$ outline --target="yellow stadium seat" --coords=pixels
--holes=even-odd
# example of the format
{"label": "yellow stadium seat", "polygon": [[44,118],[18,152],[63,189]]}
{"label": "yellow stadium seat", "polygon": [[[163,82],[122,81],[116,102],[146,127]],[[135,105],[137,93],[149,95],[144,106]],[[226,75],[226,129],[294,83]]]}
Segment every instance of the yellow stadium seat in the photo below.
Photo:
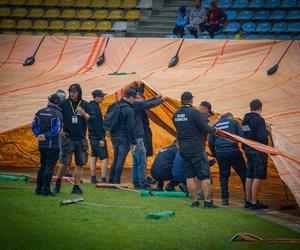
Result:
{"label": "yellow stadium seat", "polygon": [[44,36],[48,36],[50,34],[47,32],[37,32],[36,35]]}
{"label": "yellow stadium seat", "polygon": [[8,5],[10,1],[11,0],[0,0],[0,5]]}
{"label": "yellow stadium seat", "polygon": [[91,5],[90,3],[90,7],[95,8],[101,8],[105,7],[106,3],[106,0],[92,0]]}
{"label": "yellow stadium seat", "polygon": [[36,29],[41,30],[48,29],[48,22],[49,21],[45,20],[40,19],[40,20],[35,21],[33,25],[32,29]]}
{"label": "yellow stadium seat", "polygon": [[32,32],[28,31],[21,31],[23,32],[19,32],[18,34],[23,35],[33,35]]}
{"label": "yellow stadium seat", "polygon": [[22,19],[19,21],[18,22],[15,28],[18,29],[31,29],[32,27],[32,21],[29,19]]}
{"label": "yellow stadium seat", "polygon": [[9,2],[9,6],[10,5],[16,6],[25,5],[26,0],[12,0]]}
{"label": "yellow stadium seat", "polygon": [[44,17],[47,18],[58,18],[60,15],[61,14],[59,9],[48,9],[45,13]]}
{"label": "yellow stadium seat", "polygon": [[81,34],[77,32],[72,32],[74,33],[70,33],[67,35],[72,36],[81,36]]}
{"label": "yellow stadium seat", "polygon": [[34,18],[39,18],[43,16],[44,15],[44,11],[43,9],[35,8],[33,9],[31,9],[27,17]]}
{"label": "yellow stadium seat", "polygon": [[27,14],[27,9],[25,8],[17,8],[13,10],[11,16],[12,17],[25,17]]}
{"label": "yellow stadium seat", "polygon": [[28,0],[25,5],[28,6],[41,6],[43,1],[44,0]]}
{"label": "yellow stadium seat", "polygon": [[64,18],[71,19],[75,17],[76,13],[75,9],[65,9],[62,14],[61,17],[62,18]]}
{"label": "yellow stadium seat", "polygon": [[3,19],[0,24],[0,28],[3,29],[11,29],[15,27],[16,25],[16,21],[13,19]]}
{"label": "yellow stadium seat", "polygon": [[11,9],[6,7],[2,7],[4,8],[0,8],[0,17],[6,17],[10,15],[11,11]]}
{"label": "yellow stadium seat", "polygon": [[55,21],[51,21],[51,22],[48,29],[51,30],[60,30],[64,29],[64,21],[60,20],[53,20]]}
{"label": "yellow stadium seat", "polygon": [[114,10],[110,12],[110,14],[108,18],[111,19],[122,19],[123,17],[123,10]]}
{"label": "yellow stadium seat", "polygon": [[5,31],[1,34],[11,35],[15,35],[17,33],[14,31]]}
{"label": "yellow stadium seat", "polygon": [[83,8],[88,7],[90,4],[90,0],[77,0],[75,4],[74,3],[74,7],[78,7]]}
{"label": "yellow stadium seat", "polygon": [[99,36],[95,33],[85,33],[84,36],[89,37],[97,37]]}
{"label": "yellow stadium seat", "polygon": [[80,29],[80,30],[84,30],[88,31],[95,30],[96,26],[96,25],[95,21],[94,21],[88,20],[90,21],[84,21],[81,26]]}
{"label": "yellow stadium seat", "polygon": [[78,21],[73,20],[71,21],[66,22],[65,29],[66,30],[79,30],[80,26],[80,22]]}
{"label": "yellow stadium seat", "polygon": [[50,7],[54,7],[58,5],[59,0],[44,0],[44,1],[42,5],[43,6]]}
{"label": "yellow stadium seat", "polygon": [[108,0],[106,4],[106,7],[109,8],[119,8],[121,5],[121,0]]}
{"label": "yellow stadium seat", "polygon": [[140,17],[140,11],[138,10],[131,10],[127,11],[127,12],[125,16],[125,19],[132,20],[138,20]]}
{"label": "yellow stadium seat", "polygon": [[129,9],[136,8],[136,0],[124,0],[122,4],[121,8]]}
{"label": "yellow stadium seat", "polygon": [[67,35],[63,32],[57,32],[52,34],[54,36],[63,36]]}
{"label": "yellow stadium seat", "polygon": [[108,16],[108,11],[106,10],[96,10],[93,15],[92,18],[95,19],[106,19]]}
{"label": "yellow stadium seat", "polygon": [[111,22],[109,21],[102,21],[98,23],[96,27],[96,30],[100,31],[104,31],[112,29],[111,28]]}
{"label": "yellow stadium seat", "polygon": [[72,7],[74,4],[75,0],[60,0],[60,1],[58,5],[60,7]]}
{"label": "yellow stadium seat", "polygon": [[76,17],[78,19],[86,19],[91,18],[92,14],[93,14],[91,10],[87,9],[83,9],[79,11]]}

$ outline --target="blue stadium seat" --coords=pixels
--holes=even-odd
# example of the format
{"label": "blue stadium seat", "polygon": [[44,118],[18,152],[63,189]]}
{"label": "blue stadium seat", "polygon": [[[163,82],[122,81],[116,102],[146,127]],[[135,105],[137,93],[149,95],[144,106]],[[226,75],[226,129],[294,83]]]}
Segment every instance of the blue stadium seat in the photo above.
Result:
{"label": "blue stadium seat", "polygon": [[208,8],[209,7],[209,3],[213,1],[211,0],[205,0],[202,2],[203,6],[203,7]]}
{"label": "blue stadium seat", "polygon": [[266,8],[278,8],[280,5],[280,0],[267,0],[264,5],[263,7]]}
{"label": "blue stadium seat", "polygon": [[259,23],[257,27],[256,28],[256,32],[265,33],[271,32],[272,27],[271,23]]}
{"label": "blue stadium seat", "polygon": [[275,36],[273,35],[266,35],[265,36],[261,36],[260,35],[259,40],[275,40]]}
{"label": "blue stadium seat", "polygon": [[233,5],[233,7],[238,9],[247,8],[248,4],[248,0],[236,0]]}
{"label": "blue stadium seat", "polygon": [[286,32],[288,27],[287,23],[282,22],[280,23],[275,23],[272,29],[272,32],[279,33]]}
{"label": "blue stadium seat", "polygon": [[251,20],[253,17],[253,12],[248,10],[244,11],[239,12],[239,14],[237,18],[239,20]]}
{"label": "blue stadium seat", "polygon": [[276,10],[274,11],[273,11],[269,19],[272,20],[280,20],[284,19],[285,15],[285,11],[283,10]]}
{"label": "blue stadium seat", "polygon": [[295,20],[300,19],[300,10],[293,10],[289,11],[286,18],[285,19],[291,20]]}
{"label": "blue stadium seat", "polygon": [[264,0],[252,0],[249,5],[250,8],[262,8],[264,4]]}
{"label": "blue stadium seat", "polygon": [[194,39],[195,37],[196,36],[189,34],[184,35],[182,38],[187,39]]}
{"label": "blue stadium seat", "polygon": [[244,38],[247,40],[258,40],[258,36],[256,35],[249,35]]}
{"label": "blue stadium seat", "polygon": [[295,40],[300,40],[300,35],[298,35],[293,38]]}
{"label": "blue stadium seat", "polygon": [[291,32],[300,32],[300,22],[296,22],[298,23],[292,23],[288,25],[288,31]]}
{"label": "blue stadium seat", "polygon": [[281,36],[277,36],[276,39],[277,40],[292,40],[292,37],[289,35],[279,35]]}
{"label": "blue stadium seat", "polygon": [[236,19],[237,17],[237,11],[233,10],[230,10],[225,12],[227,15],[228,20],[231,21]]}
{"label": "blue stadium seat", "polygon": [[216,39],[222,39],[226,40],[227,38],[227,36],[225,35],[217,35],[213,38]]}
{"label": "blue stadium seat", "polygon": [[165,38],[177,38],[177,36],[173,34],[171,35],[166,35]]}
{"label": "blue stadium seat", "polygon": [[212,38],[208,35],[201,35],[200,34],[199,39],[210,39]]}
{"label": "blue stadium seat", "polygon": [[283,8],[292,8],[297,6],[297,1],[295,0],[283,0],[280,7]]}
{"label": "blue stadium seat", "polygon": [[232,5],[232,0],[220,0],[220,2],[218,4],[219,8],[226,9],[226,8],[230,8]]}
{"label": "blue stadium seat", "polygon": [[250,23],[246,23],[242,25],[242,30],[246,33],[250,33],[255,32],[255,23],[249,22]]}
{"label": "blue stadium seat", "polygon": [[238,31],[239,31],[240,27],[240,24],[236,22],[230,22],[223,31],[226,32],[230,33],[234,33]]}
{"label": "blue stadium seat", "polygon": [[264,10],[260,10],[258,11],[257,11],[253,19],[256,20],[266,20],[268,19],[270,15],[269,11]]}

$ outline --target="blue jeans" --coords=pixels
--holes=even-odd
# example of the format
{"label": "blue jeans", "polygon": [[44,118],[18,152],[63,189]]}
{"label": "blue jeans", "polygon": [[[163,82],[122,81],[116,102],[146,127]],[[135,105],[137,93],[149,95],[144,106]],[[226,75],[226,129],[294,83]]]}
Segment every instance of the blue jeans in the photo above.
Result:
{"label": "blue jeans", "polygon": [[110,172],[109,182],[111,183],[115,183],[119,184],[121,179],[121,177],[126,159],[127,156],[130,149],[130,143],[124,138],[111,138],[113,146],[114,153],[114,157]]}
{"label": "blue jeans", "polygon": [[141,189],[145,183],[146,160],[146,151],[143,139],[142,138],[138,138],[137,140],[136,138],[136,149],[133,153],[132,174],[132,182],[134,186],[136,186],[140,185]]}

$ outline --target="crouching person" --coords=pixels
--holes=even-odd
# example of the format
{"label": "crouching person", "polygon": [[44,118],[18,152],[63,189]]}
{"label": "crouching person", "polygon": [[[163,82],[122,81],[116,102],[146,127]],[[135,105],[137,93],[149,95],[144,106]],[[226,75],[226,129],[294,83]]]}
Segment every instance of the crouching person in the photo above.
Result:
{"label": "crouching person", "polygon": [[49,97],[49,101],[48,106],[38,111],[35,116],[32,123],[32,130],[34,134],[38,140],[38,144],[40,155],[40,168],[37,174],[36,189],[36,195],[54,196],[54,193],[51,192],[50,187],[51,181],[55,166],[59,158],[59,154],[58,135],[61,130],[62,122],[62,115],[59,107],[60,103],[60,99],[58,95],[54,94]]}

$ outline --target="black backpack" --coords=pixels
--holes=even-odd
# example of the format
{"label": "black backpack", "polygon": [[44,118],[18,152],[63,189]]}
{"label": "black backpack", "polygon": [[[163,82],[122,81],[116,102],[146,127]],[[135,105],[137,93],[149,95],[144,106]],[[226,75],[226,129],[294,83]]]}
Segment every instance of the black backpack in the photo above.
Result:
{"label": "black backpack", "polygon": [[117,102],[115,102],[108,107],[103,123],[103,127],[105,130],[110,132],[113,131],[117,130],[119,126],[119,121],[121,109],[120,104]]}

